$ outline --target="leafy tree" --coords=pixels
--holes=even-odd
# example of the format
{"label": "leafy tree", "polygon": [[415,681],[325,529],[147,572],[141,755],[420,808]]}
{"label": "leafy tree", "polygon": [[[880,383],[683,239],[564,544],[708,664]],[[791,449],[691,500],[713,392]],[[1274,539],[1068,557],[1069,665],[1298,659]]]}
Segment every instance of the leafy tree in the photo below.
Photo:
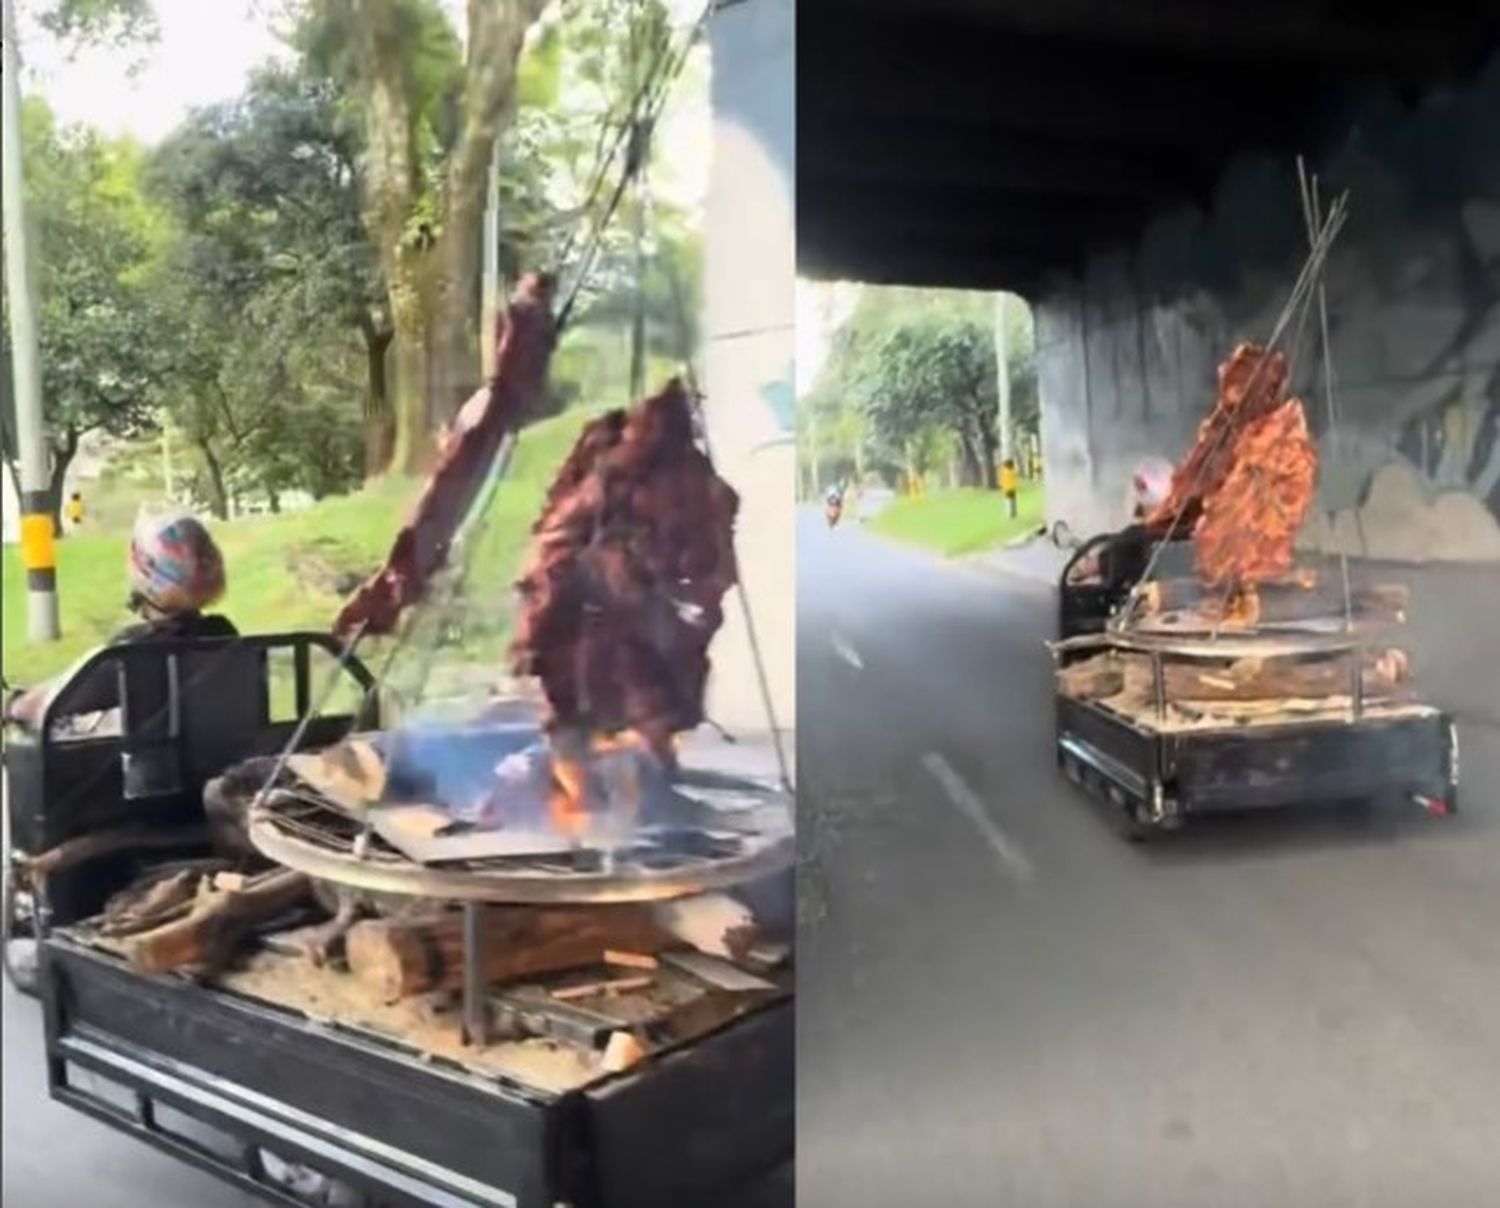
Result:
{"label": "leafy tree", "polygon": [[[562,6],[542,21],[545,0],[468,0],[462,43],[437,0],[305,0],[295,39],[310,70],[340,85],[361,126],[364,223],[380,257],[395,331],[393,393],[396,400],[396,469],[411,470],[424,464],[430,432],[449,417],[478,380],[478,313],[483,200],[500,134],[501,268],[510,277],[524,267],[575,269],[580,246],[572,236],[598,217],[612,193],[613,173],[600,178],[601,157],[615,145],[637,84],[668,42],[667,14],[660,0],[598,0]],[[601,240],[600,269],[611,263],[628,235],[617,224]],[[637,365],[650,353],[648,332],[636,330],[633,353]],[[591,290],[580,297],[580,318],[591,302]]]}
{"label": "leafy tree", "polygon": [[[913,289],[866,289],[849,320],[835,335],[828,362],[810,401],[832,414],[823,417],[819,432],[840,430],[830,419],[841,409],[858,411],[864,423],[865,454],[906,466],[910,471],[930,472],[955,448],[962,461],[964,482],[994,488],[999,439],[993,296],[985,294]],[[1007,340],[1013,423],[1021,431],[1036,430],[1037,410],[1029,312],[1023,307],[1009,306]]]}
{"label": "leafy tree", "polygon": [[518,63],[527,31],[541,14],[546,0],[467,0],[466,39],[462,47],[437,0],[310,0],[296,38],[312,69],[348,91],[348,102],[362,118],[363,222],[377,250],[387,290],[394,335],[395,467],[402,471],[419,469],[427,457],[431,430],[449,417],[477,378],[476,291],[483,204],[495,143],[517,103]]}
{"label": "leafy tree", "polygon": [[[41,100],[29,99],[22,113],[27,213],[35,231],[33,273],[37,299],[37,329],[50,468],[49,495],[56,517],[65,476],[85,436],[96,431],[123,438],[147,430],[153,421],[149,397],[158,354],[146,275],[162,232],[141,191],[142,156],[129,141],[111,141],[83,128],[59,129],[49,108]],[[15,475],[16,455],[9,392],[9,322],[5,322],[7,417],[2,430],[6,462]]]}
{"label": "leafy tree", "polygon": [[150,42],[160,36],[152,0],[54,0],[51,4],[42,7],[39,14],[42,25],[59,38],[80,43],[111,44],[120,46]]}
{"label": "leafy tree", "polygon": [[903,446],[917,441],[936,424],[957,435],[965,463],[965,479],[972,484],[993,488],[998,445],[995,358],[992,332],[982,323],[938,315],[925,315],[880,333],[871,344],[869,354],[853,375],[852,384],[871,425],[889,444]]}
{"label": "leafy tree", "polygon": [[184,234],[179,252],[184,277],[199,290],[216,290],[231,312],[257,305],[283,346],[357,339],[364,363],[363,412],[364,467],[368,475],[384,471],[391,454],[394,427],[387,373],[388,350],[394,334],[380,262],[362,223],[357,175],[358,134],[332,84],[283,68],[269,68],[255,75],[244,97],[195,112],[158,152],[152,176],[153,191],[168,205]]}
{"label": "leafy tree", "polygon": [[249,497],[264,498],[277,511],[282,493],[298,488],[319,497],[352,488],[362,479],[360,357],[347,329],[332,318],[290,330],[276,290],[249,293],[238,306],[226,305],[227,294],[215,282],[198,276],[202,250],[184,238],[162,262],[153,281],[159,300],[156,317],[160,366],[152,397],[195,451],[198,471],[194,494],[223,518]]}

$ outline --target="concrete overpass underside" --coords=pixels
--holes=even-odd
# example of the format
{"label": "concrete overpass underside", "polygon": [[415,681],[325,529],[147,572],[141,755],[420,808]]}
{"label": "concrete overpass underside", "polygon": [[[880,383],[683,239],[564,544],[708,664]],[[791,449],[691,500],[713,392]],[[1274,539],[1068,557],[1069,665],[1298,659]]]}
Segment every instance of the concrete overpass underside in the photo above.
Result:
{"label": "concrete overpass underside", "polygon": [[[1328,272],[1342,415],[1339,442],[1325,442],[1320,511],[1309,528],[1309,544],[1378,557],[1500,560],[1500,136],[1500,8],[1446,1],[1387,7],[1340,0],[1174,0],[1143,6],[1094,0],[802,0],[798,7],[797,214],[799,271],[817,278],[1019,291],[1036,305],[1051,510],[1081,528],[1116,524],[1132,465],[1143,454],[1179,455],[1210,400],[1214,368],[1236,339],[1266,336],[1305,248],[1294,164],[1304,154],[1329,188],[1350,190],[1352,216]],[[1321,365],[1313,348],[1298,359],[1298,378],[1313,394]]]}

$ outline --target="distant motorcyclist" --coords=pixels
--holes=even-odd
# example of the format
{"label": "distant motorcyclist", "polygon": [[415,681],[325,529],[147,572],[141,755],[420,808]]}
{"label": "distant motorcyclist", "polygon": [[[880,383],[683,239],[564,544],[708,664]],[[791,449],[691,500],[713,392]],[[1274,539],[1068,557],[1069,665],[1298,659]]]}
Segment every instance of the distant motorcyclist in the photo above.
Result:
{"label": "distant motorcyclist", "polygon": [[843,507],[843,500],[842,491],[836,486],[830,488],[825,497],[825,518],[830,529],[836,526],[841,518]]}

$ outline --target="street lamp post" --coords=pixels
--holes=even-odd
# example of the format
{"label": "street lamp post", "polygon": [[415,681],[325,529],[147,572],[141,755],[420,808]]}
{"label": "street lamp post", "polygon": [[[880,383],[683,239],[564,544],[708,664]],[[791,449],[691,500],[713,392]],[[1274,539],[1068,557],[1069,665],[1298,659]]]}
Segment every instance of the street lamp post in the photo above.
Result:
{"label": "street lamp post", "polygon": [[10,322],[16,427],[21,485],[21,550],[28,586],[28,634],[32,641],[53,641],[59,637],[55,534],[49,488],[49,464],[43,427],[34,303],[30,277],[23,189],[19,69],[15,14],[12,0],[1,0],[3,11],[3,122],[0,128],[0,158],[3,162],[3,225],[6,248],[6,284]]}

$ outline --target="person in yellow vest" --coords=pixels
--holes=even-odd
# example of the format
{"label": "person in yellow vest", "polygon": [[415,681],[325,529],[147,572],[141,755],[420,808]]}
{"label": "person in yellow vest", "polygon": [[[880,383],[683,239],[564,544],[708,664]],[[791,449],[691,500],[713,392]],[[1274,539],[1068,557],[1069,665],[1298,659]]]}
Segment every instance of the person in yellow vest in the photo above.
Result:
{"label": "person in yellow vest", "polygon": [[1015,519],[1018,514],[1018,473],[1014,458],[1006,458],[1001,465],[999,480],[1000,489],[1005,499],[1008,518]]}
{"label": "person in yellow vest", "polygon": [[75,530],[81,526],[85,517],[85,509],[83,500],[80,492],[74,491],[66,504],[65,515],[69,528]]}

